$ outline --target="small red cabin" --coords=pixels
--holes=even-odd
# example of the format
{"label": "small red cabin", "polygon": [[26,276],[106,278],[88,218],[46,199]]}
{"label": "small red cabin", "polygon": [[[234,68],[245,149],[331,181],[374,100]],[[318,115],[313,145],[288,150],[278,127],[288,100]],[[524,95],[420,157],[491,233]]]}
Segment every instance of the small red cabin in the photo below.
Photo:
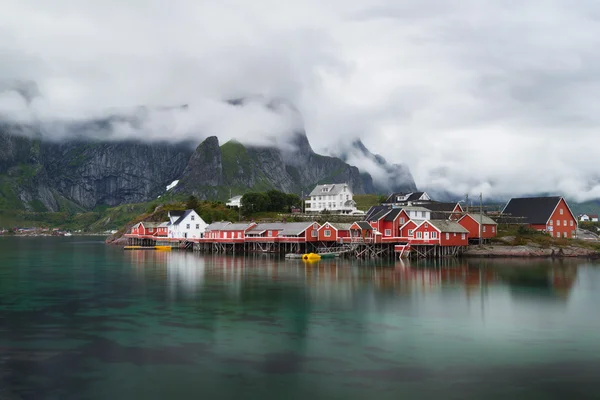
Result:
{"label": "small red cabin", "polygon": [[318,241],[329,242],[335,241],[336,242],[341,238],[350,238],[350,230],[351,224],[337,223],[331,223],[327,222],[318,229]]}
{"label": "small red cabin", "polygon": [[485,215],[479,214],[464,214],[458,221],[458,223],[469,231],[469,239],[479,239],[481,230],[481,239],[489,239],[495,237],[497,234],[497,223],[489,217]]}
{"label": "small red cabin", "polygon": [[414,236],[410,241],[411,244],[427,244],[445,246],[468,246],[468,230],[463,227],[455,221],[445,220],[430,220],[428,221],[423,221],[413,232]]}

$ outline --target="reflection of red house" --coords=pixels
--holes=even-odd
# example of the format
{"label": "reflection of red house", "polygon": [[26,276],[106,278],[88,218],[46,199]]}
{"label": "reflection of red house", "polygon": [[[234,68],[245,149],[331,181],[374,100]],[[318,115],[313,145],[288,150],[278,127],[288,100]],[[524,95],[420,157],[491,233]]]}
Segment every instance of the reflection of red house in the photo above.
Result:
{"label": "reflection of red house", "polygon": [[455,221],[445,220],[430,220],[428,221],[423,221],[414,231],[414,237],[409,241],[411,245],[420,245],[418,244],[427,245],[454,246],[468,246],[468,230],[463,227]]}
{"label": "reflection of red house", "polygon": [[[489,217],[485,215],[479,214],[466,214],[458,220],[458,223],[469,231],[469,239],[479,239],[480,235],[479,236],[480,230],[482,239],[489,239],[495,237],[497,233],[497,223]],[[481,230],[480,229],[481,224]]]}

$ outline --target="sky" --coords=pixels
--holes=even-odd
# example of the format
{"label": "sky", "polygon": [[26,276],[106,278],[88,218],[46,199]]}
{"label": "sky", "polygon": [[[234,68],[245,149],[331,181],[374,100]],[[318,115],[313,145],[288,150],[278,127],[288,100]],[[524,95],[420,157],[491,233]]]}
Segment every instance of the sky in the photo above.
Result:
{"label": "sky", "polygon": [[[522,3],[499,0],[307,0],[299,2],[267,0],[210,2],[193,0],[153,1],[4,0],[0,17],[0,118],[45,124],[48,135],[65,136],[60,122],[92,118],[126,110],[147,113],[143,131],[125,124],[116,131],[118,137],[198,139],[217,134],[222,142],[231,138],[260,144],[304,126],[315,151],[326,151],[359,137],[372,152],[382,154],[388,161],[408,165],[419,188],[446,191],[457,195],[482,193],[487,198],[545,192],[565,195],[580,201],[600,197],[600,176],[596,163],[600,140],[597,130],[600,120],[596,98],[600,84],[600,2],[588,0],[530,0]],[[273,112],[255,103],[245,107],[233,107],[223,101],[238,97],[281,98],[293,104],[302,117],[286,109]],[[156,108],[188,104],[187,110],[140,111],[139,106]]]}

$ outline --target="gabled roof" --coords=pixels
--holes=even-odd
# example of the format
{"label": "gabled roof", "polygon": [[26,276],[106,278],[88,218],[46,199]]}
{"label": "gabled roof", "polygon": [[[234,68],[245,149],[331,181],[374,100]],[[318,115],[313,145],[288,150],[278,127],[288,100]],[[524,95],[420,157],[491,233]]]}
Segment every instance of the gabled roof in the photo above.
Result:
{"label": "gabled roof", "polygon": [[181,223],[184,219],[192,213],[196,211],[193,210],[191,209],[189,210],[185,210],[181,216],[173,223],[173,225],[177,225]]}
{"label": "gabled roof", "polygon": [[159,227],[168,227],[170,223],[168,222],[164,222],[160,223]]}
{"label": "gabled roof", "polygon": [[461,225],[457,221],[445,220],[435,220],[423,221],[428,222],[435,227],[441,232],[446,233],[469,233],[469,231]]}
{"label": "gabled roof", "polygon": [[227,221],[222,221],[220,222],[214,222],[206,227],[206,231],[219,231],[223,229],[226,226],[232,223]]}
{"label": "gabled roof", "polygon": [[352,224],[350,223],[327,222],[323,224],[319,229],[321,229],[327,225],[329,225],[330,226],[338,231],[343,230],[349,230]]}
{"label": "gabled roof", "polygon": [[371,222],[378,221],[388,214],[391,210],[391,208],[383,208],[385,209],[381,209],[379,212],[371,214],[366,220]]}
{"label": "gabled roof", "polygon": [[146,228],[156,228],[160,226],[162,224],[158,222],[150,222],[144,221],[140,223]]}
{"label": "gabled roof", "polygon": [[255,226],[248,231],[247,234],[252,235],[259,235],[263,233],[268,230],[275,231],[280,231],[284,229],[286,224],[287,223],[281,222],[277,222],[279,223],[261,223]]}
{"label": "gabled roof", "polygon": [[558,205],[562,197],[558,196],[554,196],[550,197],[513,198],[512,198],[505,207],[502,213],[503,216],[510,217],[522,217],[522,219],[517,222],[532,224],[541,224],[545,225]]}
{"label": "gabled roof", "polygon": [[246,222],[247,223],[231,223],[227,225],[225,225],[219,230],[224,231],[236,231],[241,230],[245,231],[253,226],[254,223],[250,223]]}
{"label": "gabled roof", "polygon": [[339,184],[331,184],[317,185],[310,194],[310,196],[333,195],[337,195],[343,192],[343,188],[346,187],[348,192],[351,191],[349,185],[344,183]]}
{"label": "gabled roof", "polygon": [[311,227],[314,222],[288,222],[283,228],[283,230],[279,232],[279,236],[297,236],[306,230]]}
{"label": "gabled roof", "polygon": [[405,206],[401,208],[402,210],[411,211],[422,211],[427,212],[431,211],[427,208],[422,206]]}
{"label": "gabled roof", "polygon": [[390,210],[392,206],[384,205],[375,205],[377,206],[372,206],[367,212],[365,216],[365,220],[368,221],[372,221],[371,217],[380,212],[383,210]]}
{"label": "gabled roof", "polygon": [[400,208],[395,208],[385,215],[384,220],[384,221],[389,222],[391,222],[395,220],[399,215],[402,211],[402,209]]}
{"label": "gabled roof", "polygon": [[368,222],[364,221],[356,221],[358,222],[354,222],[363,230],[372,230],[373,228]]}
{"label": "gabled roof", "polygon": [[171,210],[169,211],[168,212],[168,216],[171,217],[181,217],[187,211],[183,210]]}
{"label": "gabled roof", "polygon": [[479,224],[481,220],[482,225],[497,225],[497,224],[494,220],[489,217],[485,215],[479,214],[469,213],[462,216],[459,220],[459,221],[466,217],[467,216],[469,216]]}
{"label": "gabled roof", "polygon": [[231,202],[239,200],[244,196],[242,195],[239,195],[235,196],[229,199],[228,202]]}
{"label": "gabled roof", "polygon": [[396,193],[392,193],[386,200],[385,203],[395,203],[412,201],[416,201],[420,199],[423,195],[426,192],[409,192],[405,193],[400,192]]}

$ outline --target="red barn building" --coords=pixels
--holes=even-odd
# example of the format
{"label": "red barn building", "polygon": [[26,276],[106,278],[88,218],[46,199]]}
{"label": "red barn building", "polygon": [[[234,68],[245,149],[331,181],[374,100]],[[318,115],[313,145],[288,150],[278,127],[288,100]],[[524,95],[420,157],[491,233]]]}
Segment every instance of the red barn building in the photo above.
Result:
{"label": "red barn building", "polygon": [[479,239],[481,231],[481,239],[489,239],[495,237],[497,233],[497,223],[489,217],[485,215],[479,214],[473,214],[469,213],[462,216],[458,221],[458,223],[469,231],[469,239]]}
{"label": "red barn building", "polygon": [[427,220],[429,221],[424,221],[413,231],[414,237],[410,240],[410,244],[414,244],[449,246],[468,246],[468,235],[469,231],[455,221],[445,220]]}
{"label": "red barn building", "polygon": [[513,198],[509,201],[502,212],[502,216],[504,221],[520,224],[526,224],[532,229],[545,232],[556,238],[576,238],[577,220],[564,198],[558,196],[548,197]]}

